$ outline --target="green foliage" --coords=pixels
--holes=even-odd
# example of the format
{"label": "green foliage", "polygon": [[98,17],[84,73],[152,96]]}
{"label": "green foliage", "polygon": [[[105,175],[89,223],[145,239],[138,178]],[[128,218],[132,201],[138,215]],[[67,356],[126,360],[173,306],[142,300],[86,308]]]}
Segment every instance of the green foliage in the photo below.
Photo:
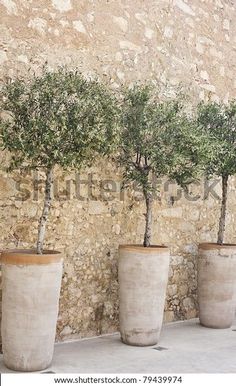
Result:
{"label": "green foliage", "polygon": [[120,156],[119,161],[124,167],[124,177],[126,181],[134,181],[140,185],[145,193],[151,192],[153,188],[150,176],[153,174],[159,177],[166,176],[173,179],[182,186],[186,186],[198,177],[200,171],[199,162],[201,155],[201,141],[194,121],[190,119],[184,111],[183,104],[180,98],[163,102],[160,102],[153,89],[149,86],[137,85],[125,92],[122,108],[122,129],[120,141]]}
{"label": "green foliage", "polygon": [[228,106],[221,103],[210,102],[206,103],[199,103],[197,111],[197,123],[200,129],[205,142],[208,144],[204,159],[204,167],[205,171],[208,176],[216,175],[221,176],[228,176],[236,174],[236,102],[234,99]]}
{"label": "green foliage", "polygon": [[112,151],[117,134],[118,124],[118,113],[117,104],[114,98],[104,86],[95,80],[89,80],[76,71],[71,71],[61,68],[54,72],[44,70],[42,75],[25,80],[20,78],[5,84],[2,90],[2,98],[1,109],[7,111],[10,118],[1,120],[0,124],[2,141],[4,148],[12,153],[11,168],[16,168],[23,165],[33,167],[41,167],[45,169],[49,169],[56,165],[63,167],[74,167],[79,168],[84,165],[89,165],[97,154],[104,155]]}

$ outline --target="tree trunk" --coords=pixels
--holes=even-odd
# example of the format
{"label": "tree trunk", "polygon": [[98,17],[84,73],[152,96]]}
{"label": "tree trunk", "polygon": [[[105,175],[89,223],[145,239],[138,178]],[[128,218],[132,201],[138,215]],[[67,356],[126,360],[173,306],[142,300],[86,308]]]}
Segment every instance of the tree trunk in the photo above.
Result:
{"label": "tree trunk", "polygon": [[44,205],[42,215],[39,222],[38,232],[37,249],[37,254],[42,254],[43,252],[44,239],[45,237],[46,225],[48,218],[49,213],[51,206],[52,197],[53,179],[53,169],[51,168],[47,169],[46,176],[45,186],[45,190]]}
{"label": "tree trunk", "polygon": [[146,220],[145,229],[144,241],[143,246],[145,247],[149,247],[151,244],[152,226],[152,204],[153,200],[152,198],[152,194],[148,192],[144,192],[144,194],[146,205],[146,207],[145,222]]}
{"label": "tree trunk", "polygon": [[223,244],[225,227],[226,209],[227,198],[228,180],[228,175],[224,176],[222,176],[222,195],[221,210],[219,222],[219,226],[218,235],[217,244]]}

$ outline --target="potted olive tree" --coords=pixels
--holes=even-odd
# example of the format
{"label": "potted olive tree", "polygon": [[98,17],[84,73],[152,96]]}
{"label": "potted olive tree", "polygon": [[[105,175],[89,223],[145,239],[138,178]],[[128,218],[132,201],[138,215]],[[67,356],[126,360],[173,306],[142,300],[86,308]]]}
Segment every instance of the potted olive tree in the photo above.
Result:
{"label": "potted olive tree", "polygon": [[217,243],[202,243],[199,247],[198,276],[198,291],[199,311],[200,321],[203,326],[214,328],[226,328],[231,326],[233,321],[235,308],[234,299],[235,274],[236,262],[236,245],[224,243],[228,189],[229,177],[235,175],[236,171],[236,102],[232,100],[229,105],[220,104],[211,102],[199,104],[197,114],[197,122],[204,137],[205,141],[209,143],[208,150],[204,159],[204,167],[207,177],[216,176],[221,178],[222,186],[222,192],[220,213],[218,225]]}
{"label": "potted olive tree", "polygon": [[162,325],[166,288],[168,275],[170,252],[168,247],[161,245],[151,245],[154,190],[153,175],[159,178],[166,176],[173,179],[183,186],[188,184],[194,180],[197,171],[198,157],[198,148],[196,144],[199,139],[194,132],[194,126],[191,119],[184,113],[183,105],[178,98],[164,102],[160,102],[157,96],[150,86],[136,85],[125,93],[122,108],[122,129],[120,139],[120,155],[119,160],[124,169],[124,180],[137,183],[142,189],[146,207],[144,236],[143,243],[139,245],[119,245],[119,285],[120,307],[120,329],[122,341],[127,344],[142,346],[153,345],[157,343]]}
{"label": "potted olive tree", "polygon": [[1,120],[1,129],[2,147],[12,155],[10,169],[27,168],[36,168],[45,173],[45,190],[43,207],[38,229],[38,237],[35,249],[6,251],[2,253],[3,296],[2,303],[2,337],[4,364],[13,370],[28,371],[42,370],[50,365],[53,353],[62,271],[62,257],[59,251],[44,249],[45,232],[52,201],[52,192],[54,171],[56,166],[66,169],[73,167],[77,169],[90,164],[93,159],[99,154],[106,155],[111,149],[115,138],[118,125],[116,103],[106,88],[97,81],[88,80],[76,71],[69,71],[63,68],[51,73],[44,69],[42,75],[28,79],[18,79],[6,83],[2,92],[2,108],[5,112],[5,119]]}

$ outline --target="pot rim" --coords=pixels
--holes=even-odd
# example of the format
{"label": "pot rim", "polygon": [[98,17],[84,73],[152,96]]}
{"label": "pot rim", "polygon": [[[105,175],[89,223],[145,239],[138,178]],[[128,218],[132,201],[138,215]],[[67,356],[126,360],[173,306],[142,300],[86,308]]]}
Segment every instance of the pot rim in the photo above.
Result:
{"label": "pot rim", "polygon": [[211,243],[205,242],[207,243],[200,243],[199,245],[199,249],[207,249],[205,250],[210,249],[233,249],[235,248],[236,250],[236,244],[222,243],[224,244]]}
{"label": "pot rim", "polygon": [[141,244],[123,244],[119,245],[119,250],[124,250],[137,251],[141,253],[149,253],[147,254],[159,252],[160,253],[164,253],[169,252],[169,247],[162,245],[152,245],[148,247],[145,247]]}
{"label": "pot rim", "polygon": [[46,264],[57,263],[62,261],[62,253],[58,251],[52,250],[44,250],[42,255],[38,254],[37,255],[36,249],[10,249],[6,250],[3,250],[1,254],[1,263],[5,264],[18,265],[41,265]]}

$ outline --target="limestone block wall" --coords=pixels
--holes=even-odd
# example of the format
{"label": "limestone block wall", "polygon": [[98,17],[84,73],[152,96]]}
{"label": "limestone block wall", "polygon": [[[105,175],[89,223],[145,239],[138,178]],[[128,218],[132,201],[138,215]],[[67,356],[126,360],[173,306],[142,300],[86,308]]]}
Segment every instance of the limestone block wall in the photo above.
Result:
{"label": "limestone block wall", "polygon": [[[116,90],[123,83],[129,84],[133,81],[151,79],[175,87],[180,83],[190,94],[194,101],[202,99],[227,100],[236,96],[236,8],[234,0],[41,0],[0,0],[1,27],[0,60],[0,77],[13,77],[17,74],[25,75],[30,67],[35,72],[47,61],[50,68],[65,64],[69,67],[77,67],[85,74],[92,75],[96,74]],[[49,223],[46,243],[48,247],[63,250],[65,261],[58,325],[58,340],[71,339],[116,331],[118,327],[117,272],[117,250],[119,243],[141,243],[144,226],[144,203],[133,189],[120,193],[121,171],[111,162],[99,160],[95,166],[79,175],[74,172],[67,176],[58,169],[55,190],[55,198]],[[213,196],[203,184],[192,187],[192,195],[188,196],[163,182],[160,188],[160,197],[155,202],[155,207],[153,243],[163,243],[170,246],[172,255],[166,303],[165,320],[170,321],[195,317],[197,313],[196,294],[196,258],[198,241],[216,241],[216,220],[219,214],[219,200],[215,197],[220,191],[220,183],[216,184]],[[1,248],[33,247],[37,234],[37,222],[42,206],[42,175],[9,175],[2,171],[0,177],[0,226]],[[232,178],[229,199],[226,241],[236,243],[235,224],[235,182]],[[112,193],[106,194],[99,184],[105,187],[107,180],[112,180]]]}

